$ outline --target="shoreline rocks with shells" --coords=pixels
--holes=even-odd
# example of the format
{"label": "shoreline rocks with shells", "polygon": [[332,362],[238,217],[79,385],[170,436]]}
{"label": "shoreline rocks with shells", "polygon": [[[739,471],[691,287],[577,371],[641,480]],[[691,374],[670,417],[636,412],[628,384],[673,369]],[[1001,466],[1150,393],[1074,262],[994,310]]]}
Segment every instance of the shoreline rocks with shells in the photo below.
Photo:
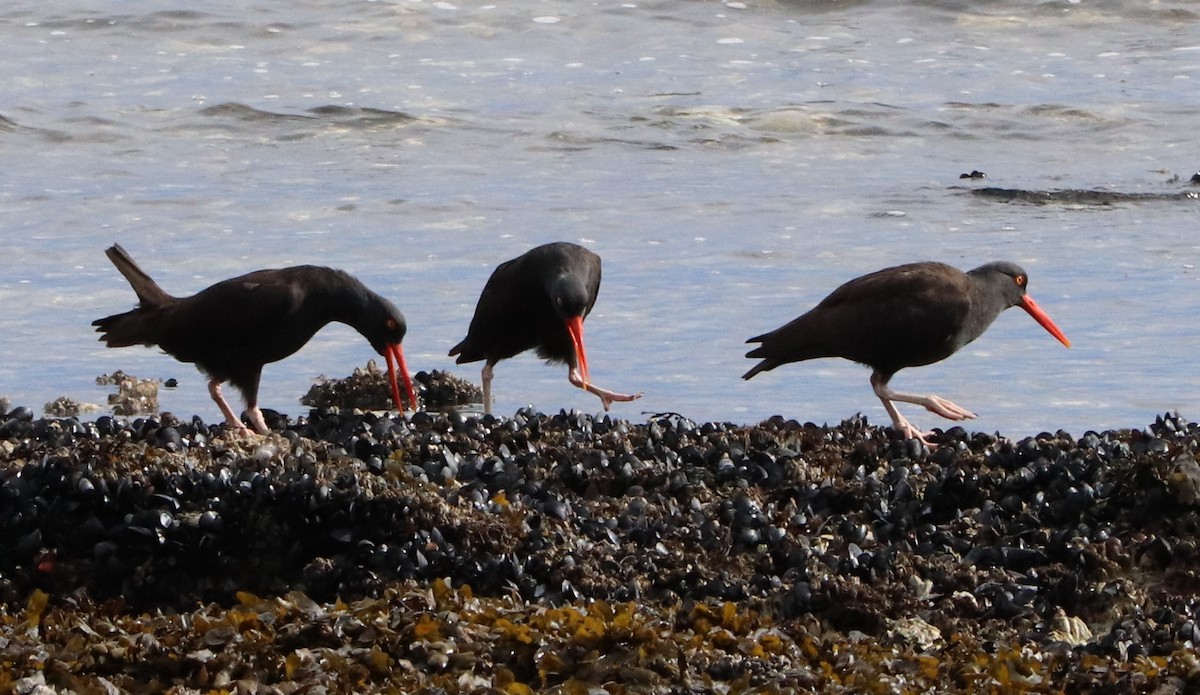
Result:
{"label": "shoreline rocks with shells", "polygon": [[269,437],[237,435],[220,426],[164,415],[128,420],[35,419],[27,407],[0,416],[0,692],[228,691],[635,692],[817,691],[822,692],[1183,692],[1200,686],[1199,510],[1200,427],[1171,414],[1143,429],[1071,435],[1061,432],[1015,441],[953,427],[935,448],[894,440],[859,416],[832,427],[774,418],[754,426],[693,422],[677,414],[658,414],[641,423],[570,412],[543,414],[521,409],[511,417],[418,413],[405,417],[322,408],[294,420],[275,413]]}
{"label": "shoreline rocks with shells", "polygon": [[[380,410],[385,411],[394,406],[385,371],[379,368],[373,360],[369,360],[365,367],[356,368],[351,376],[339,379],[320,377],[301,400],[302,404],[315,408],[324,408],[334,406],[344,409]],[[473,384],[448,372],[437,370],[419,371],[413,377],[414,391],[425,410],[444,412],[482,403],[482,390]]]}

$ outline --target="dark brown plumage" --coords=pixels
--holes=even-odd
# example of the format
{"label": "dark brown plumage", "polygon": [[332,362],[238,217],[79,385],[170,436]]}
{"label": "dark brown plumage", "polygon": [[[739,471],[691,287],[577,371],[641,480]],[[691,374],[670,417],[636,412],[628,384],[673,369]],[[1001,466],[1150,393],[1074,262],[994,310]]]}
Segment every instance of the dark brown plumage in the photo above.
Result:
{"label": "dark brown plumage", "polygon": [[497,267],[483,289],[466,337],[449,352],[459,364],[485,360],[482,375],[485,413],[491,411],[491,384],[494,364],[530,349],[536,349],[539,356],[550,361],[566,363],[571,383],[598,396],[606,410],[613,401],[633,401],[642,395],[617,394],[591,384],[583,340],[583,321],[595,303],[601,280],[601,262],[598,255],[576,244],[557,242],[539,246]]}
{"label": "dark brown plumage", "polygon": [[927,435],[910,424],[897,410],[893,401],[916,403],[952,421],[975,417],[973,413],[935,395],[922,396],[892,392],[887,383],[901,368],[925,365],[944,359],[980,336],[1004,309],[1019,305],[1068,348],[1069,340],[1026,293],[1028,277],[1023,269],[1010,262],[991,262],[966,273],[942,263],[921,262],[884,269],[846,282],[808,312],[776,330],[750,339],[747,343],[762,343],[745,356],[762,360],[743,376],[744,380],[783,364],[823,357],[842,357],[872,367],[871,383],[901,436],[925,439]]}
{"label": "dark brown plumage", "polygon": [[214,284],[191,297],[178,298],[165,293],[118,244],[105,252],[139,297],[138,308],[92,322],[108,347],[139,345],[157,346],[180,361],[193,363],[209,377],[210,394],[232,426],[245,428],[221,394],[221,383],[228,381],[240,390],[246,402],[248,417],[256,432],[268,432],[256,399],[263,366],[291,355],[305,345],[322,327],[333,321],[344,323],[359,331],[387,361],[390,384],[397,409],[403,410],[395,370],[402,373],[410,403],[417,404],[400,345],[407,329],[404,317],[394,305],[343,271],[313,265],[261,270]]}

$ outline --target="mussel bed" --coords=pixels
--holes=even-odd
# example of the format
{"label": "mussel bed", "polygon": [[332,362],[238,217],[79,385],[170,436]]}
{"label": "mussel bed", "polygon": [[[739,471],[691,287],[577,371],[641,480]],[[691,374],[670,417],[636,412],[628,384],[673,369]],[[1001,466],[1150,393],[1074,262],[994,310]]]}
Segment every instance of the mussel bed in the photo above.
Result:
{"label": "mussel bed", "polygon": [[131,420],[43,418],[20,406],[0,416],[0,692],[339,692],[524,693],[659,692],[1189,692],[1200,688],[1200,512],[1200,426],[1168,414],[1144,428],[1072,436],[1062,431],[1016,440],[954,428],[942,433],[937,448],[897,440],[858,416],[831,427],[775,417],[753,426],[694,422],[671,412],[636,422],[572,412],[517,411],[512,417],[417,413],[406,417],[323,408],[293,419],[273,412],[271,436],[249,436],[168,414]]}

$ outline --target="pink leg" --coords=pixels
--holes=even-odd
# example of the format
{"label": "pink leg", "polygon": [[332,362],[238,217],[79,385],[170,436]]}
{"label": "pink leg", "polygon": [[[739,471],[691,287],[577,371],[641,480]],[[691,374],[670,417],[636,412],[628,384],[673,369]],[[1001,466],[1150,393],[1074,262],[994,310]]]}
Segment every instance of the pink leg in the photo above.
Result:
{"label": "pink leg", "polygon": [[493,377],[493,363],[488,361],[483,368],[481,377],[482,383],[484,415],[492,414],[491,384]]}
{"label": "pink leg", "polygon": [[578,367],[574,367],[569,370],[568,378],[574,386],[581,388],[598,396],[601,400],[604,410],[608,412],[611,402],[627,402],[636,400],[642,397],[644,394],[640,392],[632,395],[621,394],[601,388],[593,384],[588,380],[584,378]]}
{"label": "pink leg", "polygon": [[929,446],[935,444],[927,438],[932,435],[932,432],[927,433],[922,431],[913,425],[902,415],[899,412],[892,401],[881,398],[882,403],[892,419],[893,427],[904,440],[915,438],[920,440]]}
{"label": "pink leg", "polygon": [[261,411],[254,402],[247,405],[247,416],[254,430],[260,434],[267,434],[271,431],[266,424]]}
{"label": "pink leg", "polygon": [[887,381],[876,372],[871,375],[871,383],[875,393],[880,399],[892,419],[894,428],[905,438],[917,438],[928,444],[933,444],[927,439],[932,433],[922,432],[901,415],[894,405],[895,401],[906,402],[921,405],[930,411],[948,419],[957,421],[974,418],[975,414],[947,400],[935,395],[923,396],[895,392],[888,386]]}
{"label": "pink leg", "polygon": [[[214,400],[225,417],[227,422],[230,426],[248,432],[248,428],[241,422],[240,418],[236,415],[223,396],[221,388],[223,381],[215,378],[210,380],[208,385],[211,398]],[[261,419],[261,412],[258,417]]]}

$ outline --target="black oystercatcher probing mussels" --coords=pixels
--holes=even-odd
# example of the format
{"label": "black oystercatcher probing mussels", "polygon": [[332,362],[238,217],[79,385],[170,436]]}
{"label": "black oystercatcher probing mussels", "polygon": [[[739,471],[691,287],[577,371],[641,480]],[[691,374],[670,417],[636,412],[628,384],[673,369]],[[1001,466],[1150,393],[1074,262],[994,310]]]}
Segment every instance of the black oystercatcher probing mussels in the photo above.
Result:
{"label": "black oystercatcher probing mussels", "polygon": [[745,355],[763,360],[742,376],[746,379],[786,363],[825,357],[842,357],[872,367],[871,384],[891,418],[896,431],[905,438],[915,437],[927,442],[928,435],[909,423],[897,410],[894,401],[914,403],[950,420],[974,418],[975,414],[935,395],[923,396],[894,392],[887,383],[901,368],[925,365],[945,359],[981,335],[1004,309],[1019,305],[1066,347],[1071,342],[1026,293],[1028,277],[1024,269],[1010,262],[991,262],[966,273],[939,262],[920,262],[880,270],[843,284],[811,310],[782,327],[746,341],[762,344]]}
{"label": "black oystercatcher probing mussels", "polygon": [[410,403],[416,408],[416,399],[400,345],[407,329],[404,317],[394,305],[345,272],[324,267],[306,266],[261,270],[220,282],[190,297],[176,298],[163,291],[118,244],[106,250],[106,254],[138,294],[139,304],[134,310],[92,322],[108,347],[138,345],[157,346],[180,361],[193,363],[210,378],[208,390],[231,426],[246,429],[222,396],[221,383],[228,381],[240,390],[246,402],[248,419],[255,430],[265,434],[268,430],[256,400],[263,365],[285,358],[300,349],[326,324],[335,321],[347,324],[367,338],[373,348],[386,359],[393,398],[399,411],[404,409],[397,381],[397,369],[403,377]]}
{"label": "black oystercatcher probing mussels", "polygon": [[583,321],[595,303],[601,280],[601,261],[598,255],[576,244],[558,242],[539,246],[497,267],[483,289],[466,337],[449,352],[459,364],[486,359],[482,372],[482,387],[485,413],[491,413],[491,385],[494,364],[532,348],[544,359],[568,364],[570,383],[599,396],[606,411],[612,402],[625,402],[640,398],[642,394],[627,395],[605,390],[591,383],[583,340]]}

